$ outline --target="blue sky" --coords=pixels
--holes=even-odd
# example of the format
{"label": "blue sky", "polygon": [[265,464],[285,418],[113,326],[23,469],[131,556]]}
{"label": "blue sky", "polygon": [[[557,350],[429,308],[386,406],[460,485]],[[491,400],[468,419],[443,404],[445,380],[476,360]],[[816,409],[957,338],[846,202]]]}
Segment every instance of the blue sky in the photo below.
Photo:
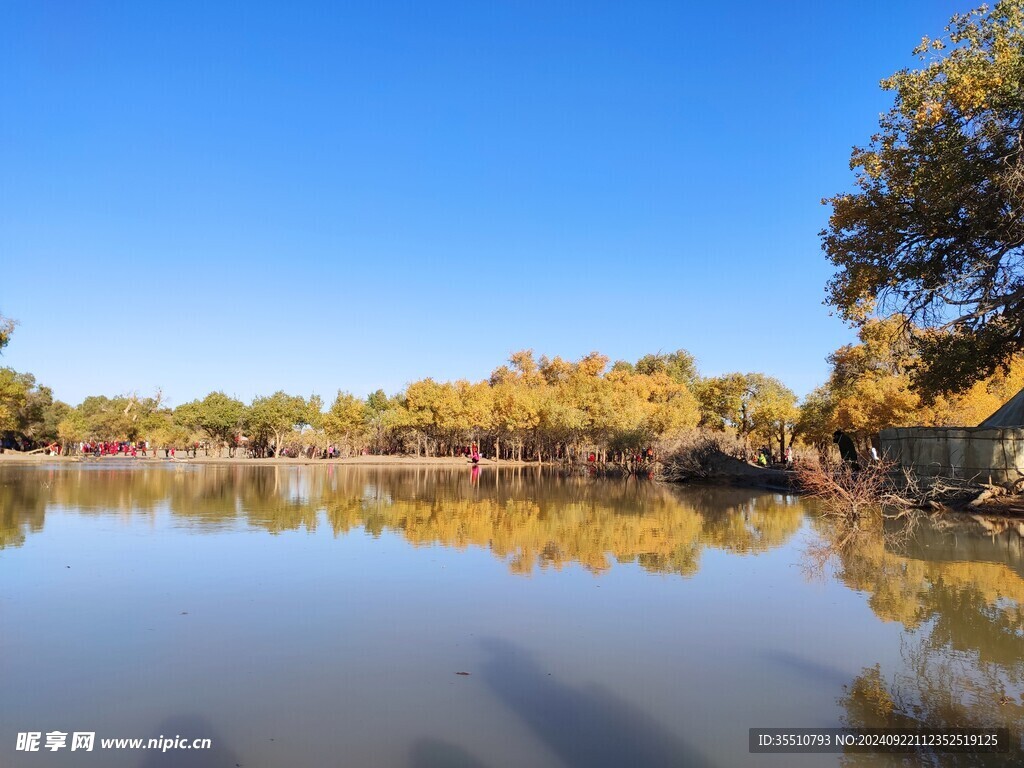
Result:
{"label": "blue sky", "polygon": [[14,0],[0,5],[0,312],[21,322],[0,364],[31,372],[72,404],[89,394],[163,391],[173,406],[219,388],[245,399],[282,389],[299,394],[396,390],[418,377],[483,379],[516,348],[574,358],[596,349],[617,360],[686,347],[707,375],[743,370],[769,372],[803,395],[827,377],[826,355],[853,335],[822,303],[830,270],[817,237],[829,214],[820,199],[850,187],[849,149],[869,138],[892,99],[878,88],[879,79],[915,62],[910,52],[924,34],[938,35],[952,14],[972,6],[937,0],[687,4],[682,2],[67,3]]}

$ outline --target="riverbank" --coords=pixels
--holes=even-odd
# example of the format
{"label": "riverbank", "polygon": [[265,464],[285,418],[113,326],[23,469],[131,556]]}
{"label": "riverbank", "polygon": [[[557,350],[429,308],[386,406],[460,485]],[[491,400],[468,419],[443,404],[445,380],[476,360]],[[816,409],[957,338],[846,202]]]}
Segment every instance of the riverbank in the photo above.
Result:
{"label": "riverbank", "polygon": [[[343,458],[327,459],[296,457],[253,458],[242,456],[233,457],[200,455],[193,457],[136,456],[110,455],[96,457],[89,455],[57,456],[38,453],[22,453],[8,450],[0,454],[0,463],[102,463],[108,461],[128,461],[141,464],[176,463],[234,466],[325,465],[435,467],[463,467],[472,465],[465,457],[432,457],[405,455],[362,455]],[[792,471],[758,467],[723,455],[714,464],[714,469],[706,474],[686,477],[662,477],[668,482],[681,484],[692,481],[708,484],[790,492],[799,492],[795,485]],[[566,467],[559,463],[489,459],[481,458],[478,466],[523,467]],[[600,467],[590,464],[572,465],[581,471],[592,470],[596,467],[599,472],[615,474],[624,471],[617,465]]]}
{"label": "riverbank", "polygon": [[[199,455],[195,457],[177,456],[173,458],[161,456],[133,457],[121,455],[95,456],[58,456],[39,453],[21,453],[13,451],[0,452],[0,463],[22,463],[29,464],[52,463],[76,463],[89,462],[100,463],[113,460],[152,464],[170,462],[178,464],[243,465],[313,465],[411,466],[460,467],[471,466],[471,462],[464,457],[433,457],[394,455],[363,455],[343,458],[325,459],[298,457],[279,457],[263,458],[211,456]],[[545,466],[536,462],[481,459],[478,466]]]}
{"label": "riverbank", "polygon": [[[193,458],[176,457],[173,461],[183,463],[237,465],[350,465],[373,466],[417,466],[458,467],[471,466],[472,462],[464,457],[434,457],[395,455],[363,455],[343,458],[327,459],[296,457],[282,457],[260,458],[238,457],[230,458],[199,455]],[[535,462],[511,461],[503,460],[499,462],[488,459],[480,459],[478,466],[540,466]],[[161,456],[156,460],[165,461]]]}
{"label": "riverbank", "polygon": [[934,515],[955,514],[976,514],[1020,520],[1024,515],[1024,495],[1014,489],[967,481],[941,478],[909,478],[892,464],[872,464],[857,472],[833,472],[815,464],[799,464],[792,469],[755,466],[724,453],[710,440],[671,455],[663,466],[660,476],[666,482],[682,484],[695,483],[778,491],[817,498],[836,513],[845,514],[867,507],[917,510]]}
{"label": "riverbank", "polygon": [[675,453],[664,462],[661,475],[665,481],[684,484],[690,482],[777,490],[796,493],[800,492],[794,471],[775,467],[760,467],[735,458],[713,447],[711,449],[700,447],[696,451]]}

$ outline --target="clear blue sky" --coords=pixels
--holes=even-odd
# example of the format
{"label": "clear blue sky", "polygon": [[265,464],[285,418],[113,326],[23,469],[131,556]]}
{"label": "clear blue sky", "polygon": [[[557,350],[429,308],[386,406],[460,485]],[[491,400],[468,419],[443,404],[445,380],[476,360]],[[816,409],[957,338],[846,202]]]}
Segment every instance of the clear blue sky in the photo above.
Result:
{"label": "clear blue sky", "polygon": [[0,364],[31,372],[72,404],[88,394],[162,390],[174,405],[219,388],[245,399],[281,388],[298,394],[397,390],[418,377],[483,379],[516,348],[574,358],[596,349],[618,360],[684,347],[697,356],[703,374],[755,369],[777,376],[802,395],[827,377],[826,354],[853,336],[821,303],[829,270],[817,234],[828,218],[820,199],[850,187],[850,147],[866,141],[891,98],[877,87],[879,79],[914,62],[910,49],[971,4],[932,0],[768,3],[586,2],[97,3],[11,0],[0,5],[0,312],[21,322]]}

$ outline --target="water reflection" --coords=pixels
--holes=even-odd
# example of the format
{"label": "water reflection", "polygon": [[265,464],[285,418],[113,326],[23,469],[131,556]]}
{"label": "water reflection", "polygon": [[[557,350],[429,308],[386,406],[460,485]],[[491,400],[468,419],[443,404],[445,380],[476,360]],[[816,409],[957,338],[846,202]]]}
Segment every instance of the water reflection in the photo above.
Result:
{"label": "water reflection", "polygon": [[[143,469],[104,463],[36,468],[0,467],[0,546],[44,555],[5,561],[20,580],[22,634],[6,634],[11,647],[71,676],[75,658],[97,659],[97,680],[115,679],[120,660],[150,653],[150,664],[210,647],[217,687],[254,699],[248,665],[244,675],[233,667],[238,645],[253,642],[269,658],[294,645],[303,653],[281,653],[286,665],[267,665],[268,708],[298,691],[312,703],[302,717],[315,719],[318,705],[372,701],[384,712],[408,700],[412,713],[396,759],[418,767],[501,765],[483,737],[438,720],[433,729],[421,725],[423,712],[440,712],[433,669],[469,669],[470,645],[480,654],[471,679],[481,687],[459,686],[462,714],[490,712],[497,732],[511,722],[561,765],[672,763],[698,765],[715,758],[724,736],[708,726],[736,717],[736,729],[765,725],[778,709],[853,727],[1008,726],[1016,739],[1012,755],[845,755],[842,760],[855,765],[982,765],[1024,761],[1020,741],[1024,710],[1024,550],[1018,529],[973,521],[923,526],[897,547],[885,531],[866,532],[838,552],[825,590],[803,584],[794,567],[806,542],[836,538],[823,521],[805,524],[806,503],[785,496],[723,488],[674,489],[649,483],[600,481],[521,469],[494,471],[325,467],[168,465]],[[388,578],[401,554],[359,536],[398,537],[411,545],[482,549],[504,562],[513,576],[477,582],[471,567],[440,584],[428,579]],[[255,748],[221,702],[196,709],[207,722],[152,719],[160,732],[206,732],[214,722],[226,741],[214,762],[231,765]],[[156,533],[195,532],[218,553],[222,531],[227,567],[215,568],[216,557],[198,559],[191,580],[179,578],[177,553],[194,551],[197,540],[181,536],[118,540],[119,519],[153,521]],[[67,571],[44,556],[85,545],[73,536],[32,536],[79,530],[90,522],[101,523],[92,539],[132,562],[133,578],[122,579],[114,556],[102,551],[88,567]],[[133,606],[133,612],[75,613],[79,595],[70,586]],[[576,564],[608,578],[527,580],[519,576]],[[698,573],[704,559],[704,579],[636,579],[616,562],[635,563],[650,572],[689,576]],[[305,588],[317,578],[350,587],[327,603]],[[648,699],[650,714],[635,707],[640,685],[679,679]],[[818,652],[817,638],[840,626],[844,652]],[[249,566],[270,547],[272,570],[257,588]],[[368,559],[346,563],[336,552],[353,543]],[[83,638],[76,658],[57,639],[67,632]],[[708,549],[731,555],[777,552],[757,559],[711,558]],[[793,700],[816,695],[810,710],[785,709]],[[356,741],[370,720],[353,725],[347,737]],[[436,568],[433,553],[413,566]],[[575,664],[589,653],[605,662]]]}
{"label": "water reflection", "polygon": [[414,744],[411,755],[411,768],[487,768],[486,764],[459,746],[433,738],[424,738],[419,740]]}
{"label": "water reflection", "polygon": [[[172,740],[179,739],[190,744],[202,739],[209,739],[209,748],[189,750],[186,754],[180,749],[171,748],[166,751],[147,751],[138,768],[176,768],[185,764],[190,768],[222,768],[230,766],[242,767],[241,758],[224,743],[223,736],[217,732],[205,718],[199,715],[190,714],[169,717],[158,724],[149,738]],[[187,754],[187,760],[182,756]]]}
{"label": "water reflection", "polygon": [[[713,764],[697,750],[681,740],[647,714],[620,698],[615,693],[597,685],[576,687],[561,681],[551,673],[545,671],[527,651],[503,640],[489,639],[483,643],[487,657],[482,674],[485,682],[498,698],[535,733],[544,744],[569,768],[597,768],[603,766],[686,766],[702,768]],[[686,720],[687,713],[676,712],[675,717]]]}
{"label": "water reflection", "polygon": [[604,572],[615,562],[635,562],[651,572],[691,575],[698,571],[702,548],[711,547],[739,553],[758,553],[781,545],[798,530],[804,517],[800,505],[781,495],[710,489],[681,492],[644,481],[608,482],[521,469],[487,472],[474,479],[469,472],[429,469],[351,469],[347,468],[182,466],[141,469],[87,466],[39,471],[1,470],[0,479],[5,497],[2,541],[6,546],[22,544],[26,530],[41,530],[44,509],[71,508],[89,514],[154,515],[162,509],[199,531],[232,528],[243,522],[276,533],[328,525],[336,536],[361,528],[376,536],[386,531],[399,534],[412,544],[487,548],[518,574],[579,563],[593,572]]}
{"label": "water reflection", "polygon": [[[854,727],[1009,727],[1013,746],[1010,755],[926,754],[889,757],[891,764],[926,765],[961,765],[1020,764],[1024,758],[1021,727],[1024,722],[1024,580],[1021,573],[1021,538],[1012,528],[986,537],[978,536],[974,520],[920,528],[894,552],[881,531],[858,537],[840,552],[836,577],[851,588],[867,592],[869,605],[880,620],[900,623],[905,631],[901,639],[900,664],[885,672],[880,664],[865,668],[845,689],[840,701],[845,713],[845,724]],[[878,764],[879,756],[850,755],[845,758],[850,765]],[[958,555],[998,559],[1003,562],[953,559]]]}
{"label": "water reflection", "polygon": [[44,475],[17,471],[4,473],[0,470],[0,549],[23,545],[27,534],[41,531],[43,527],[46,499],[45,491],[49,490],[49,484]]}

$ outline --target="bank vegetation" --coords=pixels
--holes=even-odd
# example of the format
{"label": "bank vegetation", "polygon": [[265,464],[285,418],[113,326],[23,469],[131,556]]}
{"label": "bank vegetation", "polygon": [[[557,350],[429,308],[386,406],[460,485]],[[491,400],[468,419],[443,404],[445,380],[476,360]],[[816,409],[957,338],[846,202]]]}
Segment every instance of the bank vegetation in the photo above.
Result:
{"label": "bank vegetation", "polygon": [[363,397],[339,390],[329,402],[316,393],[307,396],[280,391],[245,402],[220,390],[174,407],[160,394],[91,395],[75,406],[61,402],[31,374],[0,367],[0,438],[8,449],[52,449],[68,455],[99,444],[147,445],[151,449],[197,450],[209,455],[340,457],[368,454],[453,457],[475,443],[486,458],[650,467],[657,462],[674,479],[699,479],[720,470],[723,455],[741,462],[779,463],[791,448],[797,464],[831,457],[834,431],[850,433],[865,457],[883,428],[914,425],[933,426],[974,425],[1024,387],[1024,361],[1019,359],[961,393],[924,399],[914,388],[911,374],[916,363],[913,327],[900,317],[866,323],[857,343],[842,346],[831,355],[829,380],[801,400],[782,381],[759,372],[703,376],[688,351],[646,355],[634,362],[613,362],[597,351],[574,361],[519,350],[483,381],[420,379],[393,395],[380,390]]}

